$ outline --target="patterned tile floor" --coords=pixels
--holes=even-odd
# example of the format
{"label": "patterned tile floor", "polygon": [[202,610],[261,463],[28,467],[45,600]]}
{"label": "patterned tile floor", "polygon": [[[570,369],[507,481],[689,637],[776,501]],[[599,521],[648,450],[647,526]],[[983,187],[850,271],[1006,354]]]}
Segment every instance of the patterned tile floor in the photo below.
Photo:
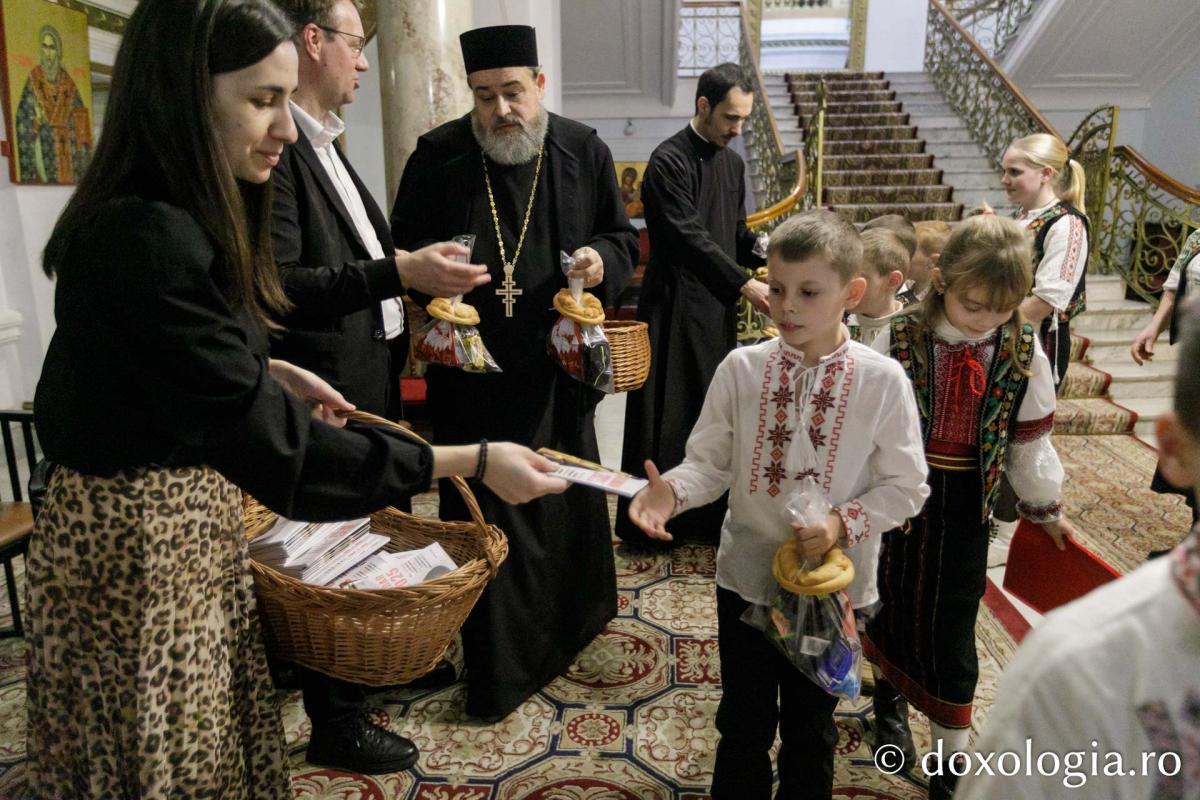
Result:
{"label": "patterned tile floor", "polygon": [[[717,737],[713,720],[720,693],[715,633],[714,548],[686,545],[668,554],[648,555],[618,547],[619,615],[578,657],[570,669],[501,723],[486,725],[463,716],[465,687],[460,683],[437,691],[373,695],[374,715],[379,722],[417,741],[422,753],[417,767],[408,773],[370,778],[306,765],[303,753],[310,730],[297,692],[280,693],[292,762],[294,798],[317,800],[697,800],[706,797]],[[886,776],[874,768],[869,743],[869,699],[841,705],[837,718],[839,734],[835,797],[907,800],[924,797],[924,786],[914,779]],[[22,797],[25,730],[23,643],[5,639],[0,650],[0,798]],[[982,672],[977,717],[982,718],[994,695],[995,682],[1016,645],[996,614],[986,606],[978,623]],[[927,726],[913,714],[918,747],[929,747]]]}

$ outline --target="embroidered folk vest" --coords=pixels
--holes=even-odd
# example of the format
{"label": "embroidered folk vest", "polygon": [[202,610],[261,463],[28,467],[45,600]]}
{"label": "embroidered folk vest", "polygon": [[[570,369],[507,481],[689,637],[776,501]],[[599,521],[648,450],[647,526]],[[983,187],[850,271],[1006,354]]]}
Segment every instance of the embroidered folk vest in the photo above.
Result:
{"label": "embroidered folk vest", "polygon": [[[998,496],[1010,434],[1016,423],[1016,411],[1027,387],[1027,375],[1034,356],[1034,330],[1031,324],[1025,323],[1015,344],[1008,324],[1002,325],[995,334],[994,353],[983,395],[978,436],[979,466],[983,488],[981,503],[981,519],[987,519]],[[900,363],[914,387],[924,442],[928,447],[935,404],[934,391],[942,391],[946,387],[935,387],[932,379],[935,360],[933,333],[923,327],[918,330],[919,320],[913,315],[901,315],[891,322],[891,356]],[[918,347],[923,357],[917,358]]]}
{"label": "embroidered folk vest", "polygon": [[[1083,222],[1086,237],[1090,232],[1090,227],[1086,216],[1069,203],[1059,201],[1031,221],[1026,230],[1034,236],[1033,249],[1033,260],[1035,272],[1044,255],[1044,241],[1052,223],[1067,214],[1078,218]],[[1066,310],[1059,313],[1059,321],[1068,322],[1086,309],[1086,264],[1080,266],[1084,269]]]}

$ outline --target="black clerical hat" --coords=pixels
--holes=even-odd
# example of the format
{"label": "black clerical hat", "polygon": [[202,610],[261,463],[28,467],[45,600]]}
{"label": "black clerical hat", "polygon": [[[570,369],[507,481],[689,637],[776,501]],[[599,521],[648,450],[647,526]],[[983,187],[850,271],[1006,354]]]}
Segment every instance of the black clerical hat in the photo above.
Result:
{"label": "black clerical hat", "polygon": [[535,28],[523,25],[504,25],[479,28],[465,32],[459,37],[467,73],[498,68],[527,66],[532,67],[539,66]]}

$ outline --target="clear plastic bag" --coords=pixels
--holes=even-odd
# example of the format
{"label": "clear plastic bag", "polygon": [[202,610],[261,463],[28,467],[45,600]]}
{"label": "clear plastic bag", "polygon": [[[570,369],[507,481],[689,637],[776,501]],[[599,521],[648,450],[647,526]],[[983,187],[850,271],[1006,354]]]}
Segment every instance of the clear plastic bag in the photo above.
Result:
{"label": "clear plastic bag", "polygon": [[432,317],[417,333],[414,348],[417,357],[425,361],[477,373],[502,371],[482,342],[482,338],[475,326],[458,324]]}
{"label": "clear plastic bag", "polygon": [[[559,318],[551,329],[547,343],[547,349],[552,358],[572,377],[601,392],[614,393],[615,387],[610,344],[601,324],[592,325],[581,323],[564,315]],[[576,304],[583,304],[584,282],[580,279],[568,279],[569,289]],[[564,252],[560,252],[560,261],[564,274],[569,272],[573,266],[574,259]]]}
{"label": "clear plastic bag", "polygon": [[[828,693],[851,700],[856,699],[861,691],[862,650],[851,600],[844,590],[822,595],[797,594],[784,589],[772,578],[769,591],[772,601],[768,607],[753,605],[742,615],[742,621],[764,632],[765,637],[788,658],[803,674]],[[820,522],[832,507],[815,482],[808,479],[799,483],[782,506],[781,511],[786,524],[794,522],[809,527]]]}

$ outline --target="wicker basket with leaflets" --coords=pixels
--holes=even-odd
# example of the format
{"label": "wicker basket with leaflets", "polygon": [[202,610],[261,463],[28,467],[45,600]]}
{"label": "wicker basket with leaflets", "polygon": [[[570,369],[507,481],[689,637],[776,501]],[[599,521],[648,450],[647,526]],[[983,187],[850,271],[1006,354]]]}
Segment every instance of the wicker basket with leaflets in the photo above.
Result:
{"label": "wicker basket with leaflets", "polygon": [[[384,549],[395,552],[410,551],[437,541],[459,566],[453,571],[414,586],[393,589],[357,590],[310,585],[252,560],[251,565],[267,646],[272,655],[346,681],[376,686],[404,683],[423,675],[435,666],[508,553],[507,540],[500,529],[486,523],[473,493],[461,477],[451,478],[468,507],[471,522],[426,520],[388,507],[371,515],[371,530],[387,535],[391,541]],[[251,540],[271,529],[277,516],[248,495],[243,504],[247,540]],[[361,412],[349,414],[350,422],[391,426],[422,442],[419,436],[392,422]]]}

